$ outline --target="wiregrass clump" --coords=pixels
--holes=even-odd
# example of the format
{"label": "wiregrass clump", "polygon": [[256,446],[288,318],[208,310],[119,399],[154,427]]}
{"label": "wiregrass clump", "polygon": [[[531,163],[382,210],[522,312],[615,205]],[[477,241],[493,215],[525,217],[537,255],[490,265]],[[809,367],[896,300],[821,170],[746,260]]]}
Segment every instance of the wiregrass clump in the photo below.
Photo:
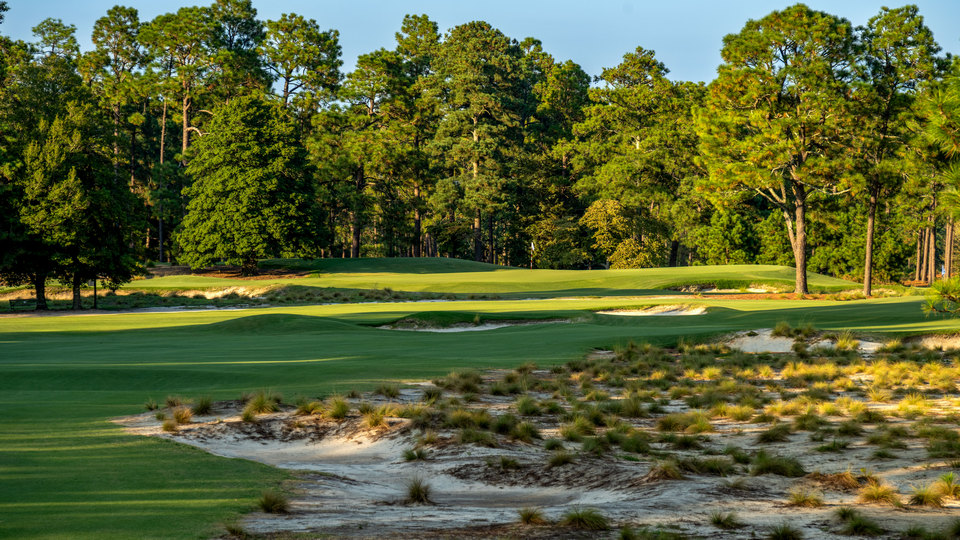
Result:
{"label": "wiregrass clump", "polygon": [[431,486],[420,476],[415,476],[407,482],[406,489],[407,496],[405,501],[409,504],[432,504],[431,496]]}
{"label": "wiregrass clump", "polygon": [[283,493],[273,490],[269,490],[263,492],[258,500],[257,505],[261,510],[268,513],[281,514],[288,513],[289,509],[289,500]]}
{"label": "wiregrass clump", "polygon": [[594,508],[590,508],[574,507],[566,512],[559,523],[563,526],[585,530],[593,530],[597,531],[604,530],[608,530],[610,527],[608,519],[598,510]]}

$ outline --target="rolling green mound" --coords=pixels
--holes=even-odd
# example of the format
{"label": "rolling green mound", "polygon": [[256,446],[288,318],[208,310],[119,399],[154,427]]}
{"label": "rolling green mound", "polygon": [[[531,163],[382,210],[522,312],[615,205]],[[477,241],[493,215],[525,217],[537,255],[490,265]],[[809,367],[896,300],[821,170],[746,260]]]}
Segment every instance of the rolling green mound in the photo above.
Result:
{"label": "rolling green mound", "polygon": [[268,259],[260,262],[259,267],[265,269],[281,269],[293,271],[317,271],[323,273],[410,273],[417,274],[496,271],[513,268],[480,262],[450,258],[427,258],[395,257],[391,258],[324,259]]}
{"label": "rolling green mound", "polygon": [[[793,288],[794,268],[769,265],[741,265],[609,270],[534,270],[503,267],[453,259],[393,259],[327,259],[313,262],[329,265],[337,270],[308,277],[247,280],[188,275],[160,277],[131,283],[126,288],[148,290],[206,289],[221,287],[261,288],[282,285],[347,289],[388,289],[407,292],[426,292],[442,294],[494,294],[510,298],[545,298],[563,296],[606,296],[663,294],[664,290],[695,286],[705,288],[744,289],[752,285],[776,287],[789,290]],[[810,272],[808,279],[811,292],[831,292],[859,288],[857,283]],[[442,266],[444,270],[434,273],[423,273],[433,265]]]}

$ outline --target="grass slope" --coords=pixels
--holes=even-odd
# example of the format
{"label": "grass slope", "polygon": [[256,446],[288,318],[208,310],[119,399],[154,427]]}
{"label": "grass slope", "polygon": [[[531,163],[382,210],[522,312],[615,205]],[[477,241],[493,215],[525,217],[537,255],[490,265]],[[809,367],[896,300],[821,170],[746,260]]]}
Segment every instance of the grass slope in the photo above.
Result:
{"label": "grass slope", "polygon": [[[392,259],[316,260],[322,271],[310,277],[278,279],[247,280],[188,275],[163,277],[133,282],[127,288],[172,290],[238,286],[257,287],[288,284],[349,289],[391,288],[398,291],[470,294],[498,294],[504,296],[530,298],[565,296],[662,294],[664,288],[694,285],[718,285],[725,288],[739,288],[755,284],[793,287],[794,268],[766,265],[743,265],[613,270],[534,270],[502,267],[451,259],[431,259],[408,268]],[[811,290],[834,291],[858,287],[857,283],[812,273],[808,277]],[[432,273],[422,272],[431,268],[443,269]]]}

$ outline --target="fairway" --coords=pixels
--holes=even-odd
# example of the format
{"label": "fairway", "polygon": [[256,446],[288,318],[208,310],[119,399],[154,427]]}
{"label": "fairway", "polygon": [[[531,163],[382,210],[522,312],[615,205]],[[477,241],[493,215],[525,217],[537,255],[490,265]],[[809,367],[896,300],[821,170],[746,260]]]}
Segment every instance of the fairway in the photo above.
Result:
{"label": "fairway", "polygon": [[[269,467],[242,460],[218,458],[179,444],[125,435],[107,419],[137,412],[147,399],[162,401],[168,394],[233,399],[251,389],[270,388],[290,398],[369,389],[382,380],[410,381],[434,377],[460,367],[507,367],[530,361],[546,367],[582,357],[591,350],[634,341],[664,345],[705,340],[738,330],[773,327],[776,323],[811,324],[822,330],[846,329],[879,337],[958,331],[956,321],[922,315],[920,298],[910,297],[841,302],[822,300],[729,300],[711,297],[678,297],[671,291],[659,291],[661,296],[580,296],[586,289],[648,289],[677,276],[665,269],[615,272],[558,272],[511,269],[466,274],[451,272],[432,274],[393,272],[364,277],[354,273],[342,274],[352,288],[366,284],[468,290],[485,275],[484,292],[522,289],[566,296],[546,299],[346,304],[164,313],[139,313],[0,318],[0,534],[12,538],[121,538],[136,537],[190,538],[213,534],[246,510],[263,488],[277,485],[286,474]],[[410,316],[441,317],[482,320],[569,319],[566,323],[552,322],[479,332],[442,334],[385,330],[375,327]],[[680,303],[707,307],[706,314],[693,316],[627,317],[594,314],[597,310]],[[762,267],[750,270],[726,269],[720,276],[776,276],[779,271]],[[326,286],[337,279],[336,273],[307,279]],[[168,286],[195,287],[188,276]],[[697,279],[711,280],[710,274],[701,269]]]}
{"label": "fairway", "polygon": [[[662,294],[664,289],[698,286],[737,289],[757,285],[776,286],[789,290],[793,287],[794,269],[786,267],[767,265],[736,265],[722,266],[583,271],[571,270],[531,270],[449,259],[400,259],[370,261],[365,259],[329,259],[289,266],[285,260],[272,263],[311,273],[307,277],[295,278],[246,280],[203,276],[170,276],[132,282],[125,288],[141,290],[163,290],[292,285],[357,289],[391,288],[397,291],[472,294],[495,294],[508,297],[550,297],[557,296]],[[836,291],[856,287],[852,282],[817,274],[810,274],[810,285],[813,290]],[[269,260],[263,267],[271,267]]]}

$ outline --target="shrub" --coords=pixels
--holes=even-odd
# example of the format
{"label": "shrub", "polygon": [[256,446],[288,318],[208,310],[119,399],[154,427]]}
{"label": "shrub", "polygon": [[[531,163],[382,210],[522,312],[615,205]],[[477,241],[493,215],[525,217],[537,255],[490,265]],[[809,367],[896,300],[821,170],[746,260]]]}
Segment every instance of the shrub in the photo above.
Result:
{"label": "shrub", "polygon": [[841,452],[847,449],[849,445],[849,442],[841,440],[833,440],[832,442],[827,444],[816,447],[816,451],[821,452]]}
{"label": "shrub", "polygon": [[335,396],[329,399],[327,406],[326,414],[330,419],[341,420],[345,419],[350,410],[350,404],[343,397]]}
{"label": "shrub", "polygon": [[322,414],[323,410],[323,404],[318,401],[311,401],[303,400],[297,405],[296,414],[302,416]]}
{"label": "shrub", "polygon": [[859,512],[846,506],[837,510],[836,514],[841,521],[845,522],[845,525],[841,532],[847,535],[872,536],[878,536],[885,531],[875,522],[864,516]]}
{"label": "shrub", "polygon": [[257,417],[255,412],[249,407],[245,407],[242,411],[240,417],[242,422],[252,423],[257,421]]}
{"label": "shrub", "polygon": [[285,495],[277,491],[270,490],[268,491],[264,491],[258,501],[258,507],[263,511],[269,513],[287,513],[289,510],[289,502]]}
{"label": "shrub", "polygon": [[565,450],[559,450],[554,452],[548,460],[548,467],[557,467],[565,465],[574,462],[574,455]]}
{"label": "shrub", "polygon": [[541,437],[539,430],[530,422],[521,422],[514,427],[510,434],[511,438],[528,443],[532,443],[534,439],[540,439]]}
{"label": "shrub", "polygon": [[182,406],[186,404],[186,400],[180,396],[167,396],[165,399],[165,403],[168,408],[172,408]]}
{"label": "shrub", "polygon": [[795,458],[767,454],[765,451],[759,451],[754,458],[751,470],[751,474],[755,476],[766,474],[773,474],[788,477],[799,477],[805,474],[803,467]]}
{"label": "shrub", "polygon": [[547,439],[544,445],[544,449],[549,451],[560,450],[564,449],[562,441],[558,439]]}
{"label": "shrub", "polygon": [[158,405],[156,401],[157,400],[151,399],[153,398],[147,400],[144,404],[144,406],[145,410],[149,411],[153,411],[158,409]]}
{"label": "shrub", "polygon": [[945,497],[956,498],[960,498],[960,482],[958,482],[957,475],[953,472],[949,472],[940,476],[940,477],[936,484],[938,489]]}
{"label": "shrub", "polygon": [[600,513],[597,509],[575,507],[565,513],[560,523],[564,526],[587,530],[609,530],[609,525],[607,518]]}
{"label": "shrub", "polygon": [[790,425],[785,424],[778,424],[758,434],[756,442],[765,444],[788,441],[791,430]]}
{"label": "shrub", "polygon": [[819,507],[823,506],[824,502],[822,494],[802,488],[797,488],[789,492],[787,505],[797,507]]}
{"label": "shrub", "polygon": [[817,482],[821,485],[831,489],[846,491],[860,488],[860,482],[849,470],[841,473],[832,473],[826,474],[818,472],[811,473],[808,478]]}
{"label": "shrub", "polygon": [[730,456],[732,460],[736,463],[741,464],[749,464],[751,460],[750,455],[742,449],[735,446],[729,445],[723,449],[723,454]]}
{"label": "shrub", "polygon": [[533,507],[525,507],[518,510],[518,514],[520,519],[520,522],[526,525],[543,525],[548,523],[541,509]]}
{"label": "shrub", "polygon": [[596,437],[588,437],[583,439],[582,448],[583,453],[589,453],[597,455],[602,455],[610,450],[610,445],[604,438]]}
{"label": "shrub", "polygon": [[682,479],[683,475],[677,462],[673,460],[665,460],[659,462],[653,467],[651,469],[647,475],[647,478],[651,480],[673,480]]}
{"label": "shrub", "polygon": [[712,431],[713,429],[706,416],[701,412],[688,412],[686,413],[674,413],[668,414],[658,419],[656,423],[657,429],[661,431],[683,431],[694,434]]}
{"label": "shrub", "polygon": [[175,420],[170,419],[163,421],[162,427],[163,431],[168,432],[176,432],[178,428],[178,424]]}
{"label": "shrub", "polygon": [[388,398],[393,399],[397,398],[400,394],[400,390],[398,384],[388,384],[384,383],[379,385],[374,392],[376,394],[382,395]]}
{"label": "shrub", "polygon": [[246,404],[246,408],[250,409],[253,412],[259,414],[270,413],[278,411],[281,399],[279,395],[261,391],[252,395]]}
{"label": "shrub", "polygon": [[488,466],[498,468],[501,470],[510,470],[519,468],[519,462],[515,459],[505,456],[500,456],[498,459],[488,458],[486,462]]}
{"label": "shrub", "polygon": [[173,420],[178,424],[189,424],[192,419],[192,412],[189,407],[184,406],[180,406],[175,408],[172,412]]}
{"label": "shrub", "polygon": [[369,411],[363,414],[363,419],[366,426],[371,429],[377,428],[385,425],[386,407],[379,407],[379,408]]}
{"label": "shrub", "polygon": [[788,322],[784,321],[779,321],[775,326],[771,332],[771,336],[778,337],[794,337],[793,329]]}
{"label": "shrub", "polygon": [[649,453],[650,449],[649,441],[647,435],[642,432],[636,432],[623,439],[620,443],[620,446],[623,451],[632,453],[645,454]]}
{"label": "shrub", "polygon": [[492,448],[497,446],[496,439],[493,434],[489,432],[476,430],[471,428],[465,428],[460,430],[458,437],[458,442],[461,444],[474,444]]}
{"label": "shrub", "polygon": [[203,396],[198,399],[196,404],[192,408],[193,414],[200,415],[207,415],[211,413],[212,409],[212,402],[211,398],[207,396]]}
{"label": "shrub", "polygon": [[429,458],[429,454],[427,450],[420,448],[414,448],[412,449],[408,449],[403,452],[403,456],[406,461],[412,461],[425,460]]}
{"label": "shrub", "polygon": [[443,390],[438,387],[432,387],[424,389],[422,396],[423,401],[428,403],[432,403],[438,400],[442,397]]}
{"label": "shrub", "polygon": [[732,463],[728,459],[715,457],[706,459],[688,458],[682,459],[677,462],[678,467],[683,470],[696,474],[726,476],[733,473],[735,469]]}
{"label": "shrub", "polygon": [[781,523],[773,528],[767,536],[768,540],[801,540],[803,536],[800,530],[787,523]]}
{"label": "shrub", "polygon": [[872,503],[888,503],[897,506],[902,504],[895,488],[887,484],[884,484],[875,479],[871,479],[865,486],[861,488],[858,495],[861,502]]}
{"label": "shrub", "polygon": [[162,422],[163,421],[167,419],[166,415],[165,413],[161,411],[157,411],[154,415],[155,419]]}
{"label": "shrub", "polygon": [[909,504],[917,506],[926,506],[938,508],[943,507],[943,494],[936,484],[933,483],[920,486],[914,486],[909,499]]}
{"label": "shrub", "polygon": [[542,411],[535,400],[527,395],[522,397],[518,398],[514,405],[518,413],[525,416],[540,415]]}
{"label": "shrub", "polygon": [[508,413],[496,417],[492,424],[491,429],[497,433],[505,435],[509,434],[512,432],[519,422],[517,418],[513,415]]}
{"label": "shrub", "polygon": [[795,429],[803,431],[815,431],[828,423],[816,414],[811,413],[807,413],[796,417],[793,424]]}
{"label": "shrub", "polygon": [[734,512],[725,513],[721,511],[714,511],[710,516],[710,523],[716,527],[721,529],[728,530],[739,528],[743,525],[738,519]]}
{"label": "shrub", "polygon": [[421,476],[415,476],[408,481],[407,486],[407,495],[406,502],[409,504],[431,504],[432,502],[430,498],[431,487]]}

